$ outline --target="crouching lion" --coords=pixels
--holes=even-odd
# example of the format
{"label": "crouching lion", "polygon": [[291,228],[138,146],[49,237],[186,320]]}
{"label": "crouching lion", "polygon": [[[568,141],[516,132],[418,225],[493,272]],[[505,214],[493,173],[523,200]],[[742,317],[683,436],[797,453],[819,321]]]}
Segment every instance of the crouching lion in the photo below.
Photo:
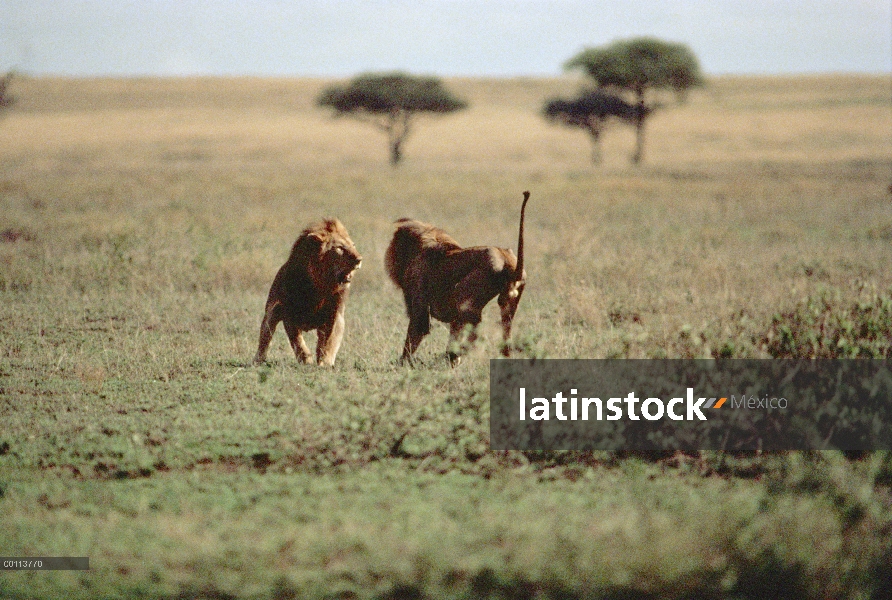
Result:
{"label": "crouching lion", "polygon": [[[258,350],[254,359],[255,365],[264,362],[270,342],[277,325],[281,321],[297,359],[303,363],[317,362],[322,365],[333,366],[341,343],[345,326],[344,314],[349,287],[355,270],[360,267],[362,259],[344,226],[336,219],[327,219],[305,229],[293,245],[289,258],[276,274],[269,293],[260,330]],[[317,330],[316,360],[314,360],[302,336],[303,331]]]}
{"label": "crouching lion", "polygon": [[506,356],[511,352],[507,342],[510,337],[512,322],[525,287],[526,275],[523,265],[524,248],[524,218],[529,192],[524,192],[521,206],[517,258],[509,249],[487,246],[463,248],[444,231],[431,225],[410,219],[400,219],[385,256],[386,268],[391,279],[403,292],[409,323],[401,360],[410,362],[422,339],[430,332],[430,316],[450,325],[450,340],[447,354],[454,367],[460,360],[458,343],[467,328],[469,345],[476,339],[476,328],[481,320],[483,308],[497,295],[504,338],[502,354]]}

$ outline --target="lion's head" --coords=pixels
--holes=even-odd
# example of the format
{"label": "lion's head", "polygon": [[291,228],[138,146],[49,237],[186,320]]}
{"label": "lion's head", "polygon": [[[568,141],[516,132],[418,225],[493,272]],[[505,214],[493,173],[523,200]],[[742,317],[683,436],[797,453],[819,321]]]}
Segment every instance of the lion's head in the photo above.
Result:
{"label": "lion's head", "polygon": [[300,237],[308,243],[307,269],[317,289],[335,292],[345,291],[349,287],[354,273],[361,265],[362,257],[358,252],[346,229],[338,219],[328,219],[307,228]]}

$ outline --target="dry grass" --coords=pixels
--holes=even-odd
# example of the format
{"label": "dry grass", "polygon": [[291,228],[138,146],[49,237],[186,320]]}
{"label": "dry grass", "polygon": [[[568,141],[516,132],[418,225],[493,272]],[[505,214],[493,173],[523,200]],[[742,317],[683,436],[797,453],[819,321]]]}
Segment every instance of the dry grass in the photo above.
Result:
{"label": "dry grass", "polygon": [[44,292],[71,285],[70,273],[49,272],[32,261],[72,263],[70,270],[86,269],[84,248],[104,248],[109,268],[125,268],[127,284],[135,289],[246,289],[259,296],[301,226],[323,215],[336,215],[346,223],[367,261],[355,287],[354,300],[373,293],[369,306],[394,305],[393,320],[379,325],[402,329],[398,297],[388,285],[380,264],[393,219],[407,215],[436,222],[466,244],[514,245],[519,192],[528,188],[534,193],[529,213],[530,291],[521,310],[518,332],[535,331],[546,356],[662,355],[680,330],[746,315],[758,323],[817,285],[851,287],[859,279],[883,288],[891,284],[889,233],[892,221],[888,191],[892,153],[887,136],[892,127],[887,77],[828,76],[800,78],[722,78],[681,105],[668,105],[649,121],[645,166],[634,168],[627,163],[633,144],[632,129],[617,124],[606,133],[603,166],[591,166],[585,134],[547,124],[537,113],[546,97],[573,93],[582,82],[574,79],[456,80],[447,82],[472,108],[451,117],[418,119],[404,166],[394,171],[387,165],[383,136],[364,123],[333,119],[313,105],[316,94],[329,82],[320,80],[204,79],[142,80],[22,80],[15,91],[20,103],[1,123],[7,142],[0,151],[3,217],[0,226],[33,232],[37,241],[1,249],[5,288],[34,286],[49,277]]}

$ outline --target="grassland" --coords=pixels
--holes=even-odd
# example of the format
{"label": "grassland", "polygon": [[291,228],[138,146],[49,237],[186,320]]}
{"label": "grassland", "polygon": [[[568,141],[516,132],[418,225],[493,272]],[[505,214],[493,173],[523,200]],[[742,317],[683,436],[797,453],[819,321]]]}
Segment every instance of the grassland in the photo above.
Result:
{"label": "grassland", "polygon": [[[892,459],[881,453],[850,461],[836,454],[795,454],[742,460],[711,454],[658,461],[577,454],[492,453],[488,449],[488,357],[497,355],[496,309],[486,313],[483,339],[456,371],[443,360],[447,331],[439,326],[421,346],[418,370],[396,365],[406,323],[400,296],[383,273],[383,254],[395,219],[407,215],[437,223],[463,243],[514,247],[520,191],[531,190],[527,230],[528,285],[515,326],[518,345],[528,357],[768,357],[777,316],[816,313],[815,330],[827,349],[886,351],[892,325],[867,341],[829,336],[816,297],[836,316],[860,305],[885,307],[892,293],[892,115],[888,77],[830,76],[790,78],[720,78],[679,106],[667,106],[650,120],[644,165],[632,168],[633,132],[618,125],[605,133],[603,165],[592,166],[584,134],[549,125],[537,114],[545,98],[576,91],[576,79],[447,80],[472,108],[450,117],[419,119],[400,168],[389,167],[384,137],[366,124],[329,118],[313,101],[328,81],[283,79],[109,80],[24,79],[16,82],[17,104],[0,125],[0,410],[0,554],[8,556],[89,555],[92,571],[0,573],[0,597],[370,598],[885,598],[892,587]],[[330,214],[343,220],[366,260],[351,289],[344,346],[332,371],[297,365],[280,331],[266,367],[251,367],[265,294],[292,241],[307,223]]]}

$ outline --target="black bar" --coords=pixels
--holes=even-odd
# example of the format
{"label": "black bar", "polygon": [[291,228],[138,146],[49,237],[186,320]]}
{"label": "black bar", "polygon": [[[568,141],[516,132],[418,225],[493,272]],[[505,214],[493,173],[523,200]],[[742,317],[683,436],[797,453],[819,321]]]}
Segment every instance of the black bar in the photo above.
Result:
{"label": "black bar", "polygon": [[490,361],[490,437],[492,450],[592,450],[614,452],[662,452],[712,450],[740,453],[835,449],[850,452],[892,450],[892,360],[598,360],[517,359]]}
{"label": "black bar", "polygon": [[89,557],[0,557],[0,571],[37,570],[89,570]]}

